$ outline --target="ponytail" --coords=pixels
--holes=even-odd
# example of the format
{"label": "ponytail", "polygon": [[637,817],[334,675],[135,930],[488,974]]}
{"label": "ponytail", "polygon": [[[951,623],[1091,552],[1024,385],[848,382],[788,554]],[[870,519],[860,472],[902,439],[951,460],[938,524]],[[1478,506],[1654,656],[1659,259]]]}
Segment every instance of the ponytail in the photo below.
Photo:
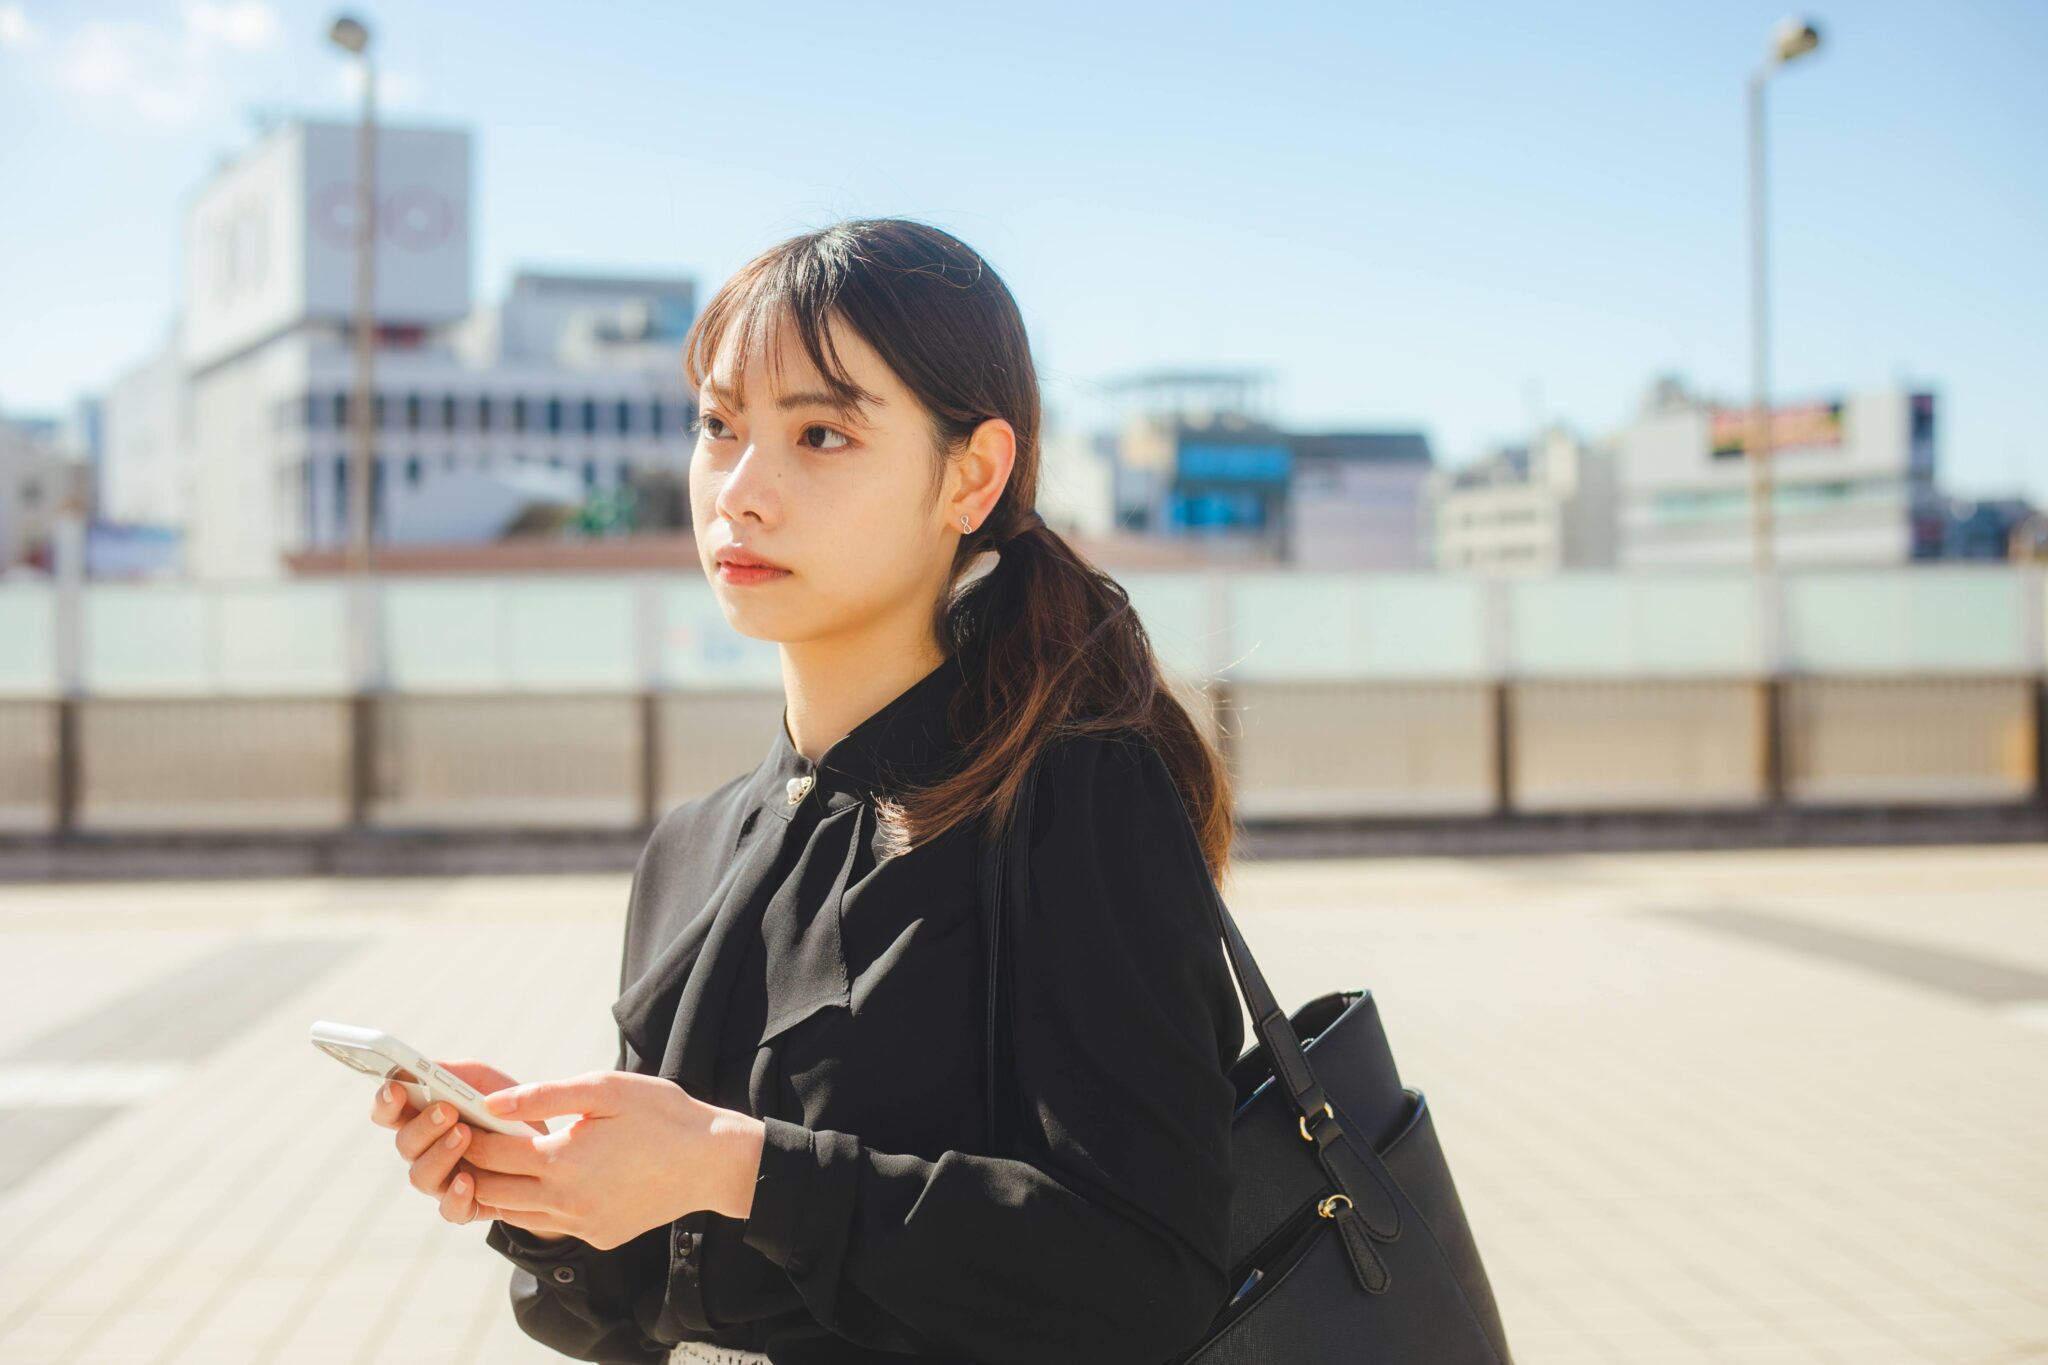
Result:
{"label": "ponytail", "polygon": [[1008,494],[989,521],[1004,528],[993,540],[1000,559],[996,567],[961,590],[945,608],[943,633],[960,653],[973,698],[965,732],[974,735],[971,760],[959,774],[904,805],[908,824],[943,827],[962,814],[981,810],[1001,826],[1013,819],[1024,779],[1040,752],[1065,736],[1138,732],[1159,751],[1188,808],[1213,881],[1222,883],[1228,870],[1235,833],[1228,774],[1219,754],[1166,683],[1147,633],[1123,586],[1083,557],[1033,510],[1010,514]]}

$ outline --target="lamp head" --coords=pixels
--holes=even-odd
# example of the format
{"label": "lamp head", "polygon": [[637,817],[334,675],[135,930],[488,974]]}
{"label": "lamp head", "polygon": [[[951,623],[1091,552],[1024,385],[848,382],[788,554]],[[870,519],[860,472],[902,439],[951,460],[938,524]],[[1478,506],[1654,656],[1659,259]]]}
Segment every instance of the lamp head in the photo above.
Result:
{"label": "lamp head", "polygon": [[351,15],[343,14],[336,18],[331,25],[328,35],[330,41],[356,55],[362,55],[368,47],[370,36],[367,26]]}
{"label": "lamp head", "polygon": [[1815,50],[1820,44],[1820,32],[1811,22],[1789,18],[1780,23],[1774,31],[1771,51],[1774,61],[1781,63],[1789,62]]}

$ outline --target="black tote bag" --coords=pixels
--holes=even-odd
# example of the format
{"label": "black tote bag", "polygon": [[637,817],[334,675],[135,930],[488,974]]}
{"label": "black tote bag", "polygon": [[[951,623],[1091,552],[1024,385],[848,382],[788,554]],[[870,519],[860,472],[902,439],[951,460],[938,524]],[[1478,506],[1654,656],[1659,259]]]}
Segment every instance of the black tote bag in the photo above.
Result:
{"label": "black tote bag", "polygon": [[[1233,1124],[1230,1280],[1235,1289],[1200,1341],[1165,1365],[1319,1365],[1365,1361],[1375,1365],[1513,1365],[1498,1310],[1422,1091],[1402,1085],[1369,989],[1344,989],[1317,996],[1290,1016],[1282,1012],[1219,893],[1211,895],[1230,963],[1256,1029],[1255,1041],[1230,1069],[1238,1098]],[[1026,894],[1026,856],[1036,784],[1033,771],[1006,839],[982,824],[979,896],[987,966],[989,1133],[997,1135],[999,1063],[1009,1026],[1002,984],[1003,902]],[[1199,859],[1200,844],[1190,816],[1185,834]]]}

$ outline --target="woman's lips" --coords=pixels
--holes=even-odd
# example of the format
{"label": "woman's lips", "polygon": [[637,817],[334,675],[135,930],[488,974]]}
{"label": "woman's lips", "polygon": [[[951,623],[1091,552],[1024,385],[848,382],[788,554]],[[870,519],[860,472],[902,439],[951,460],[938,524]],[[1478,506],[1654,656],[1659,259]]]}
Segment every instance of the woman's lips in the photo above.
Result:
{"label": "woman's lips", "polygon": [[745,565],[723,560],[718,562],[718,573],[721,581],[737,585],[755,584],[771,582],[789,576],[790,570],[754,565]]}

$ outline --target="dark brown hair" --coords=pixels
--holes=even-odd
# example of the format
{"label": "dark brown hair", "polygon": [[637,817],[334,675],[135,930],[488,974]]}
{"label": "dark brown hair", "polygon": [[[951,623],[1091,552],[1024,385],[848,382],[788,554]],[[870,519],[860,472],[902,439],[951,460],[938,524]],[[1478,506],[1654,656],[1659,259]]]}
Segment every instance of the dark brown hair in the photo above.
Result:
{"label": "dark brown hair", "polygon": [[[1221,884],[1228,870],[1235,828],[1228,772],[1210,739],[1171,692],[1127,592],[1036,517],[1042,412],[1039,386],[1021,314],[1007,286],[976,252],[942,229],[907,219],[855,219],[790,238],[753,259],[721,287],[692,327],[684,349],[684,370],[693,393],[730,337],[735,385],[782,324],[793,320],[806,353],[833,396],[849,406],[875,398],[852,381],[830,344],[834,318],[868,343],[932,417],[934,446],[931,499],[943,492],[944,466],[984,420],[1004,418],[1016,432],[1015,459],[1006,488],[983,525],[961,539],[946,592],[934,606],[934,636],[941,649],[958,656],[969,678],[950,719],[968,759],[947,778],[906,795],[889,812],[896,852],[985,813],[1007,824],[1031,761],[1065,734],[1138,732],[1158,750],[1188,807],[1213,880]],[[1000,555],[996,568],[961,585],[964,571],[990,548]]]}

